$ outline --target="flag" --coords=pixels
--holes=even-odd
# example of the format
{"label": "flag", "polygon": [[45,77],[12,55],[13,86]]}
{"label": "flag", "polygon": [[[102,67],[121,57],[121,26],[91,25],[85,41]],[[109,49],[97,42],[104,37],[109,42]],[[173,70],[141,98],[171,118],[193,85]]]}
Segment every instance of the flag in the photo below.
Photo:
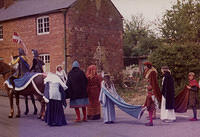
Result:
{"label": "flag", "polygon": [[12,39],[13,37],[13,42],[15,42],[23,46],[24,49],[26,54],[28,53],[27,47],[26,46],[22,40],[16,32],[14,32],[13,36]]}
{"label": "flag", "polygon": [[21,44],[22,41],[18,34],[15,32],[14,31],[13,38],[13,42],[15,42],[19,44]]}

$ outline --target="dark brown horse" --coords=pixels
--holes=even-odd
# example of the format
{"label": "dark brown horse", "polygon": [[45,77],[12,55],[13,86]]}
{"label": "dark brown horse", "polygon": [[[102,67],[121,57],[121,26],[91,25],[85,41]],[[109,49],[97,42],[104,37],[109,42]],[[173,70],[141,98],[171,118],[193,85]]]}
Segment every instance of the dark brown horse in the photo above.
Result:
{"label": "dark brown horse", "polygon": [[[45,111],[45,103],[43,99],[44,87],[44,78],[42,74],[38,74],[29,84],[25,89],[19,91],[13,92],[12,88],[8,88],[10,87],[6,84],[5,83],[5,88],[7,92],[8,98],[9,96],[10,106],[10,112],[8,117],[11,118],[12,118],[14,113],[13,102],[13,96],[14,94],[16,98],[17,112],[16,117],[20,117],[19,97],[19,95],[27,96],[30,95],[35,95],[40,102],[41,104],[41,110],[39,116],[42,120],[44,119]],[[1,61],[0,62],[0,74],[3,75],[4,80],[7,80],[15,71],[14,69],[7,64]]]}

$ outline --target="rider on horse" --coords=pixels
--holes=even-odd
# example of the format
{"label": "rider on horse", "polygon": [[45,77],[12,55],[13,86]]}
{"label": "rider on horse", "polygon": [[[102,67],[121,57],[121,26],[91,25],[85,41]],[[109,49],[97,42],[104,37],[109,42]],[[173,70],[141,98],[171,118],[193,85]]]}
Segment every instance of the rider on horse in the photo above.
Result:
{"label": "rider on horse", "polygon": [[13,91],[15,90],[15,86],[14,79],[15,79],[23,77],[26,72],[29,72],[29,63],[28,65],[26,55],[23,49],[21,48],[18,49],[19,55],[16,59],[17,60],[13,60],[11,63],[11,65],[17,65],[16,73],[12,76],[10,77],[10,81],[13,87]]}
{"label": "rider on horse", "polygon": [[42,67],[44,64],[44,62],[37,57],[39,57],[38,52],[37,50],[32,49],[33,57],[34,55],[33,61],[32,68],[31,66],[30,72],[34,72],[43,73],[43,68]]}

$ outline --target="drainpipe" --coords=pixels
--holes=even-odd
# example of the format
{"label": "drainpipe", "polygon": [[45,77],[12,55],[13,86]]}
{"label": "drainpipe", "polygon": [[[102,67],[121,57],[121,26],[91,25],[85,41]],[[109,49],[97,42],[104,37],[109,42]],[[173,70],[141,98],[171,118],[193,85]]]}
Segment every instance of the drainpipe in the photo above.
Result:
{"label": "drainpipe", "polygon": [[66,54],[67,48],[67,40],[66,36],[67,38],[66,31],[66,13],[67,9],[63,9],[62,11],[64,16],[64,69],[67,74],[67,58]]}

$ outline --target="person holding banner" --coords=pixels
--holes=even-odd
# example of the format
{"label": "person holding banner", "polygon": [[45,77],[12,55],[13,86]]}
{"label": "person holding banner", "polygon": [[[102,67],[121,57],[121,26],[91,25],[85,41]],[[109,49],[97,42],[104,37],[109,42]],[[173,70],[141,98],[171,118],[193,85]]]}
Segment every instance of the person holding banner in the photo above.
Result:
{"label": "person holding banner", "polygon": [[101,90],[99,98],[99,100],[102,105],[103,110],[104,122],[105,124],[109,124],[114,123],[115,119],[115,105],[119,107],[118,108],[125,112],[131,116],[137,119],[140,119],[142,115],[145,110],[141,105],[133,105],[126,103],[117,93],[114,84],[111,80],[110,75],[109,73],[104,73],[104,79],[101,84]]}
{"label": "person holding banner", "polygon": [[18,49],[19,53],[19,55],[15,60],[11,60],[13,61],[9,64],[13,65],[17,65],[16,72],[11,78],[10,76],[10,81],[13,86],[13,91],[15,88],[14,79],[23,77],[26,72],[29,72],[29,63],[28,65],[26,55],[23,49],[21,48]]}
{"label": "person holding banner", "polygon": [[[103,92],[102,90],[99,97],[100,104],[101,103],[103,108],[104,122],[106,124],[110,124],[114,123],[116,115],[115,117],[115,108],[114,104]],[[110,74],[108,73],[104,73],[104,79],[102,83],[102,87],[105,87],[109,93],[110,92],[113,96],[117,96],[117,93],[115,89],[114,85],[110,79]]]}

